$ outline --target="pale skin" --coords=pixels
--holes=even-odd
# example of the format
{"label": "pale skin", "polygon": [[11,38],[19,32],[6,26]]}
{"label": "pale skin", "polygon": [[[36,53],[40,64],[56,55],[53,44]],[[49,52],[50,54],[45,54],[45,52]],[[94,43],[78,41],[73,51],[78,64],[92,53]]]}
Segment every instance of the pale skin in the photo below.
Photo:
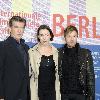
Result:
{"label": "pale skin", "polygon": [[13,21],[13,25],[10,27],[9,28],[10,33],[11,37],[12,37],[18,41],[19,43],[21,38],[22,38],[24,31],[24,23],[22,22]]}
{"label": "pale skin", "polygon": [[38,49],[41,55],[49,56],[52,55],[52,47],[50,45],[50,40],[51,36],[49,31],[46,29],[41,29],[39,32],[38,38],[40,39],[39,44],[39,48]]}
{"label": "pale skin", "polygon": [[77,38],[78,36],[76,31],[71,31],[73,32],[68,32],[70,33],[66,34],[65,38],[65,42],[67,43],[68,48],[72,48],[75,47],[75,46],[77,42]]}
{"label": "pale skin", "polygon": [[[20,43],[20,39],[22,38],[24,31],[24,23],[22,22],[13,21],[13,25],[10,27],[9,28],[10,36],[14,38],[14,39]],[[5,99],[0,99],[0,100],[4,100]]]}

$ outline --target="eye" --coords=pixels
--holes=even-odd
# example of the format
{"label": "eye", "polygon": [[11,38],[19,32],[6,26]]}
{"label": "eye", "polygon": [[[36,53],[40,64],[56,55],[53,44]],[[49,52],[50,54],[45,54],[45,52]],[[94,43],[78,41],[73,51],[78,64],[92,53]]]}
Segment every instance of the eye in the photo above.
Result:
{"label": "eye", "polygon": [[39,34],[39,36],[43,36],[43,34]]}
{"label": "eye", "polygon": [[18,28],[18,26],[13,26],[14,28]]}
{"label": "eye", "polygon": [[73,37],[78,37],[76,35]]}
{"label": "eye", "polygon": [[17,28],[24,29],[24,27],[14,26],[12,27]]}
{"label": "eye", "polygon": [[45,35],[48,36],[49,36],[49,34]]}

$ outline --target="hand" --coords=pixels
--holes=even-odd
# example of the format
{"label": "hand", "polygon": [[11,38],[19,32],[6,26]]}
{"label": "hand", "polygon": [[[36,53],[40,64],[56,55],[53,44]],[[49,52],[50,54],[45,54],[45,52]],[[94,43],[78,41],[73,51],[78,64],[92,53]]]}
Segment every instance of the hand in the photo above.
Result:
{"label": "hand", "polygon": [[0,100],[4,100],[5,99],[0,99]]}

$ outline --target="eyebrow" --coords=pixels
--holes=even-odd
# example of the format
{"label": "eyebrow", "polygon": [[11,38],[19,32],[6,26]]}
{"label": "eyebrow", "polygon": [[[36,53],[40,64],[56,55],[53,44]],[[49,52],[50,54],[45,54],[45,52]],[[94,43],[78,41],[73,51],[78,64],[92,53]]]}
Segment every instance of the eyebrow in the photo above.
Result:
{"label": "eyebrow", "polygon": [[13,25],[13,27],[20,28],[24,28],[24,26],[22,27],[16,26],[18,25]]}

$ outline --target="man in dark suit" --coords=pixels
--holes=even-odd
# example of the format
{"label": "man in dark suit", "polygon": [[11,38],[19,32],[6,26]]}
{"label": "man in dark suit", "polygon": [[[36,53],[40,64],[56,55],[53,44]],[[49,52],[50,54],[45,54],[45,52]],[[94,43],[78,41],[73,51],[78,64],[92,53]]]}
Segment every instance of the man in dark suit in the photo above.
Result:
{"label": "man in dark suit", "polygon": [[0,100],[30,100],[30,88],[29,84],[30,84],[29,80],[29,76],[28,59],[28,51],[29,47],[25,44],[23,39],[22,38],[26,24],[26,20],[25,19],[20,17],[21,16],[13,16],[9,21],[9,28],[10,36],[4,41],[0,43]]}

